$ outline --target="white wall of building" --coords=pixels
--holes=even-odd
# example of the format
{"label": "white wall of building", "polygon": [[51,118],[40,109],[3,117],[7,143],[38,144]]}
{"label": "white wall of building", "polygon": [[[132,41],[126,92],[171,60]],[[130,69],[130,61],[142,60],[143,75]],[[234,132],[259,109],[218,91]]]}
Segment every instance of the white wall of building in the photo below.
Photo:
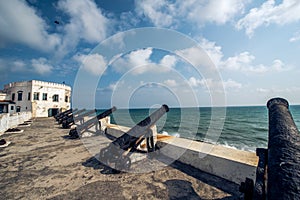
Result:
{"label": "white wall of building", "polygon": [[[21,112],[25,112],[30,111],[33,117],[48,117],[50,109],[50,115],[53,110],[65,111],[64,110],[70,109],[70,105],[71,87],[64,84],[40,81],[34,80],[29,81],[11,83],[4,86],[4,91],[7,93],[11,100],[15,102],[15,107],[17,111]],[[57,100],[54,95],[58,96]]]}

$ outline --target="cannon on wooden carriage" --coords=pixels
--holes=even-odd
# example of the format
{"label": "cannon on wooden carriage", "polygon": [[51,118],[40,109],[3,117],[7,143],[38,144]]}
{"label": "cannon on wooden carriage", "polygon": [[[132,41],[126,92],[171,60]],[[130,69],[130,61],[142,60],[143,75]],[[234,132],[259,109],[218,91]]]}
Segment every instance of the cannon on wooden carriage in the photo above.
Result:
{"label": "cannon on wooden carriage", "polygon": [[127,132],[122,135],[114,140],[109,146],[100,150],[99,158],[101,162],[119,171],[126,171],[130,169],[131,163],[130,155],[137,150],[138,146],[146,139],[147,151],[151,152],[155,151],[155,147],[152,129],[151,129],[155,124],[165,113],[169,111],[168,105],[164,105],[158,109],[145,119],[141,121]]}
{"label": "cannon on wooden carriage", "polygon": [[[115,111],[116,111],[116,107],[113,107],[91,118],[87,121],[86,122],[82,121],[83,118],[79,116],[77,120],[77,118],[74,118],[75,121],[79,123],[78,124],[75,128],[70,130],[69,133],[69,135],[71,139],[75,139],[79,138],[82,133],[89,132],[92,134],[94,134],[101,130],[101,125],[100,120],[103,119],[108,116]],[[94,130],[90,130],[93,126],[94,128]],[[93,112],[95,112],[94,110]]]}
{"label": "cannon on wooden carriage", "polygon": [[295,124],[289,109],[289,104],[285,99],[279,98],[275,98],[268,101],[267,105],[269,112],[269,132],[268,149],[258,148],[256,152],[259,158],[258,166],[257,167],[255,184],[252,179],[246,178],[246,181],[241,184],[240,191],[244,193],[245,199],[270,199],[268,200],[277,199],[300,199],[300,137],[298,129]]}

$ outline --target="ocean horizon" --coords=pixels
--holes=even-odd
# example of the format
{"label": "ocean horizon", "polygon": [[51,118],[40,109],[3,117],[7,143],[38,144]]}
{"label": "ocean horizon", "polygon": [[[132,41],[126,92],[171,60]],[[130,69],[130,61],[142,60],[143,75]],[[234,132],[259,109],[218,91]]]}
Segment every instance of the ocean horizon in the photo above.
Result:
{"label": "ocean horizon", "polygon": [[[266,106],[230,106],[226,107],[190,107],[178,108],[171,107],[168,113],[165,114],[157,123],[157,127],[158,133],[171,135],[177,137],[185,138],[200,141],[204,141],[210,143],[217,144],[231,148],[248,151],[255,152],[256,148],[267,148],[268,138],[268,110]],[[132,127],[145,118],[155,110],[155,108],[133,108],[129,109],[119,109],[111,115],[111,123],[112,123],[124,126]],[[211,124],[212,110],[217,113],[219,108],[223,112],[225,108],[225,115],[219,120],[224,122],[223,126],[218,126],[210,127]],[[300,105],[290,105],[290,110],[298,130],[300,126]],[[219,116],[214,116],[217,121]],[[99,110],[101,113],[103,110]]]}

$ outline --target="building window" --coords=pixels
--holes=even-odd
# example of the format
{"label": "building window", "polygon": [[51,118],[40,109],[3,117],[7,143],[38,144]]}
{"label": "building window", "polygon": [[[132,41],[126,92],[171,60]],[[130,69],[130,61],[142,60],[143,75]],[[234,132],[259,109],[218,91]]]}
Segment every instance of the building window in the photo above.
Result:
{"label": "building window", "polygon": [[43,93],[42,101],[43,100],[47,100],[47,93]]}
{"label": "building window", "polygon": [[32,93],[28,92],[28,100],[31,100],[31,94]]}
{"label": "building window", "polygon": [[11,106],[11,110],[14,110],[14,106]]}
{"label": "building window", "polygon": [[58,102],[59,100],[59,95],[55,94],[54,96],[53,94],[52,100],[53,98],[53,102]]}
{"label": "building window", "polygon": [[19,106],[16,107],[16,112],[20,112],[21,111],[21,107]]}
{"label": "building window", "polygon": [[22,101],[22,97],[23,91],[18,91],[18,101]]}
{"label": "building window", "polygon": [[39,92],[34,92],[34,100],[39,100]]}
{"label": "building window", "polygon": [[65,102],[68,102],[69,97],[67,96],[65,96]]}
{"label": "building window", "polygon": [[15,101],[15,93],[12,93],[12,101]]}

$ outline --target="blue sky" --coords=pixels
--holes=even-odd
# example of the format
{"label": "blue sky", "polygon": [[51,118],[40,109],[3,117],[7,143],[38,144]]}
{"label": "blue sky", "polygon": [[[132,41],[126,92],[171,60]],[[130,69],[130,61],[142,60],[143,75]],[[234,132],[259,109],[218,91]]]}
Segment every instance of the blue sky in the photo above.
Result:
{"label": "blue sky", "polygon": [[[27,0],[0,1],[0,84],[34,79],[64,83],[73,86],[75,103],[87,107],[109,107],[113,104],[120,107],[149,107],[165,103],[174,106],[255,105],[265,105],[268,99],[278,96],[286,98],[292,104],[300,104],[300,56],[300,4],[298,0],[269,1],[249,0],[174,0],[170,1],[160,0],[94,0],[67,0],[47,1]],[[197,43],[198,49],[191,45]],[[208,57],[212,63],[205,62]],[[206,73],[212,68],[213,72]],[[155,38],[156,34],[161,36]]]}

